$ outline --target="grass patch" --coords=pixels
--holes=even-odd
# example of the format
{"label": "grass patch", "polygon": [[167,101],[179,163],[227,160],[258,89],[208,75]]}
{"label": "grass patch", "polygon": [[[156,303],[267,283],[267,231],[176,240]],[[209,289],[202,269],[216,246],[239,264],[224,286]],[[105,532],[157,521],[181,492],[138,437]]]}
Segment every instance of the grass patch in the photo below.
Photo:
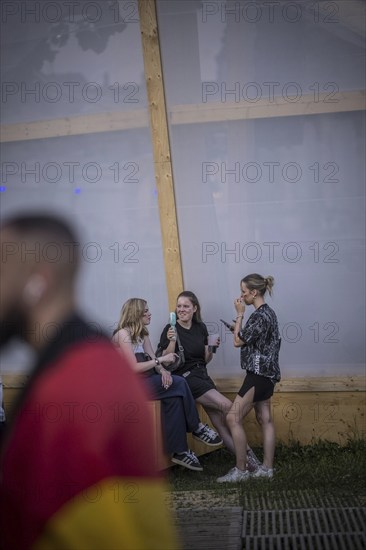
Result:
{"label": "grass patch", "polygon": [[[298,443],[294,443],[288,446],[280,444],[276,447],[275,466],[275,477],[271,480],[252,479],[240,484],[217,484],[216,478],[226,473],[235,463],[234,456],[225,449],[220,449],[212,453],[200,457],[200,461],[204,468],[203,472],[193,472],[178,466],[168,469],[168,477],[173,491],[209,491],[222,498],[223,505],[225,501],[225,495],[229,495],[234,489],[238,492],[239,497],[238,504],[243,505],[251,500],[257,502],[271,494],[283,499],[284,495],[292,495],[299,492],[305,492],[313,497],[315,507],[318,498],[332,497],[343,500],[347,505],[366,505],[366,442],[362,440],[355,440],[350,442],[344,447],[331,442],[320,442],[312,445],[302,446]],[[262,459],[261,449],[254,448],[258,458]]]}

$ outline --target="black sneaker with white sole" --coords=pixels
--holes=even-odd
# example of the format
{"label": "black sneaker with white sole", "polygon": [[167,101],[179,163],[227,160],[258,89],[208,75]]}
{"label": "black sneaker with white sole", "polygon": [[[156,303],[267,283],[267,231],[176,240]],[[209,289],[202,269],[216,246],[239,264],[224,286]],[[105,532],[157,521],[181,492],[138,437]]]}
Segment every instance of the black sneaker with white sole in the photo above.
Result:
{"label": "black sneaker with white sole", "polygon": [[206,424],[201,428],[201,429],[192,433],[193,438],[198,440],[209,446],[217,446],[222,444],[223,442],[219,434],[212,429]]}
{"label": "black sneaker with white sole", "polygon": [[182,466],[191,470],[198,471],[202,471],[203,469],[197,457],[192,451],[188,450],[188,451],[181,453],[174,453],[171,459],[173,463],[178,464]]}

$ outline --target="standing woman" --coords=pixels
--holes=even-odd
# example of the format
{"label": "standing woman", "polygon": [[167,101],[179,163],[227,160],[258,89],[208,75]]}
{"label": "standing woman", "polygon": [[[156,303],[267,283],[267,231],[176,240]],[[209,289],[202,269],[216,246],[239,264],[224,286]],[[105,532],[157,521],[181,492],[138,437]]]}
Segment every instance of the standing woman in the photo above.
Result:
{"label": "standing woman", "polygon": [[[219,433],[225,445],[231,452],[236,453],[232,437],[225,418],[227,412],[231,409],[232,403],[229,399],[217,391],[215,384],[208,374],[206,366],[213,358],[213,353],[208,346],[208,333],[206,325],[202,321],[200,304],[195,294],[190,291],[183,291],[178,295],[176,308],[177,318],[176,328],[181,344],[184,349],[185,363],[181,368],[176,370],[175,374],[184,377],[188,384],[195,400],[203,406],[213,425]],[[168,323],[163,330],[160,340],[160,346],[164,353],[173,353],[176,349],[176,332]],[[248,466],[252,471],[258,467],[257,459],[252,450],[248,447]],[[215,346],[219,346],[220,342],[219,337]]]}
{"label": "standing woman", "polygon": [[214,431],[201,423],[198,415],[193,397],[184,379],[174,376],[164,368],[163,364],[168,365],[175,361],[177,355],[169,352],[158,358],[154,354],[147,327],[152,319],[146,300],[131,297],[122,307],[120,319],[112,339],[116,346],[125,352],[130,358],[136,371],[145,376],[152,398],[161,400],[162,425],[166,452],[171,455],[172,462],[192,470],[202,471],[202,467],[196,455],[188,449],[186,432],[193,432],[194,437],[207,445],[214,446],[222,443]]}
{"label": "standing woman", "polygon": [[[271,400],[276,382],[280,381],[279,352],[281,342],[276,314],[265,302],[264,297],[267,291],[271,296],[274,283],[273,276],[263,277],[258,274],[250,274],[241,280],[241,297],[235,300],[234,304],[237,314],[234,330],[234,347],[241,347],[241,368],[247,371],[243,384],[239,391],[227,416],[227,421],[234,442],[236,459],[236,466],[225,475],[217,479],[218,482],[234,482],[246,480],[250,476],[272,478],[275,446],[275,431],[271,411]],[[251,475],[246,468],[247,438],[242,423],[244,417],[249,413],[254,405],[256,417],[262,429],[264,454],[263,464]],[[253,305],[255,309],[242,329],[242,322],[246,305]]]}

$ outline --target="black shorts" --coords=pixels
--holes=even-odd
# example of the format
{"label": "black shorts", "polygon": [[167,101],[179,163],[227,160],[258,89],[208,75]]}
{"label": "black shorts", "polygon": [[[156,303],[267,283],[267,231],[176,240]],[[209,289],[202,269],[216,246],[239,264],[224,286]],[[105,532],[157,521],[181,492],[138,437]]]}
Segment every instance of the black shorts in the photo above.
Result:
{"label": "black shorts", "polygon": [[182,375],[185,379],[190,388],[192,394],[195,400],[211,389],[217,389],[212,379],[208,375],[206,366],[202,365],[199,366],[193,366],[192,370],[188,371],[189,374],[185,373]]}
{"label": "black shorts", "polygon": [[264,401],[269,399],[272,397],[274,390],[274,385],[272,381],[267,377],[258,375],[254,373],[248,372],[245,378],[242,386],[238,392],[238,395],[242,397],[253,387],[255,388],[254,393],[253,402]]}

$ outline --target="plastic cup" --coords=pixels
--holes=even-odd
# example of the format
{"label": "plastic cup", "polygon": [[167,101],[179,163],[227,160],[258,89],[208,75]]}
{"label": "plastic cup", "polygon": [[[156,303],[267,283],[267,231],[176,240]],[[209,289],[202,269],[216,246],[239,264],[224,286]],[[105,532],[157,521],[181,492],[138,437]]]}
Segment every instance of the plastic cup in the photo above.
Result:
{"label": "plastic cup", "polygon": [[208,347],[209,351],[212,351],[212,353],[216,353],[217,347],[217,343],[219,336],[219,334],[215,333],[217,334],[212,334],[208,336]]}

